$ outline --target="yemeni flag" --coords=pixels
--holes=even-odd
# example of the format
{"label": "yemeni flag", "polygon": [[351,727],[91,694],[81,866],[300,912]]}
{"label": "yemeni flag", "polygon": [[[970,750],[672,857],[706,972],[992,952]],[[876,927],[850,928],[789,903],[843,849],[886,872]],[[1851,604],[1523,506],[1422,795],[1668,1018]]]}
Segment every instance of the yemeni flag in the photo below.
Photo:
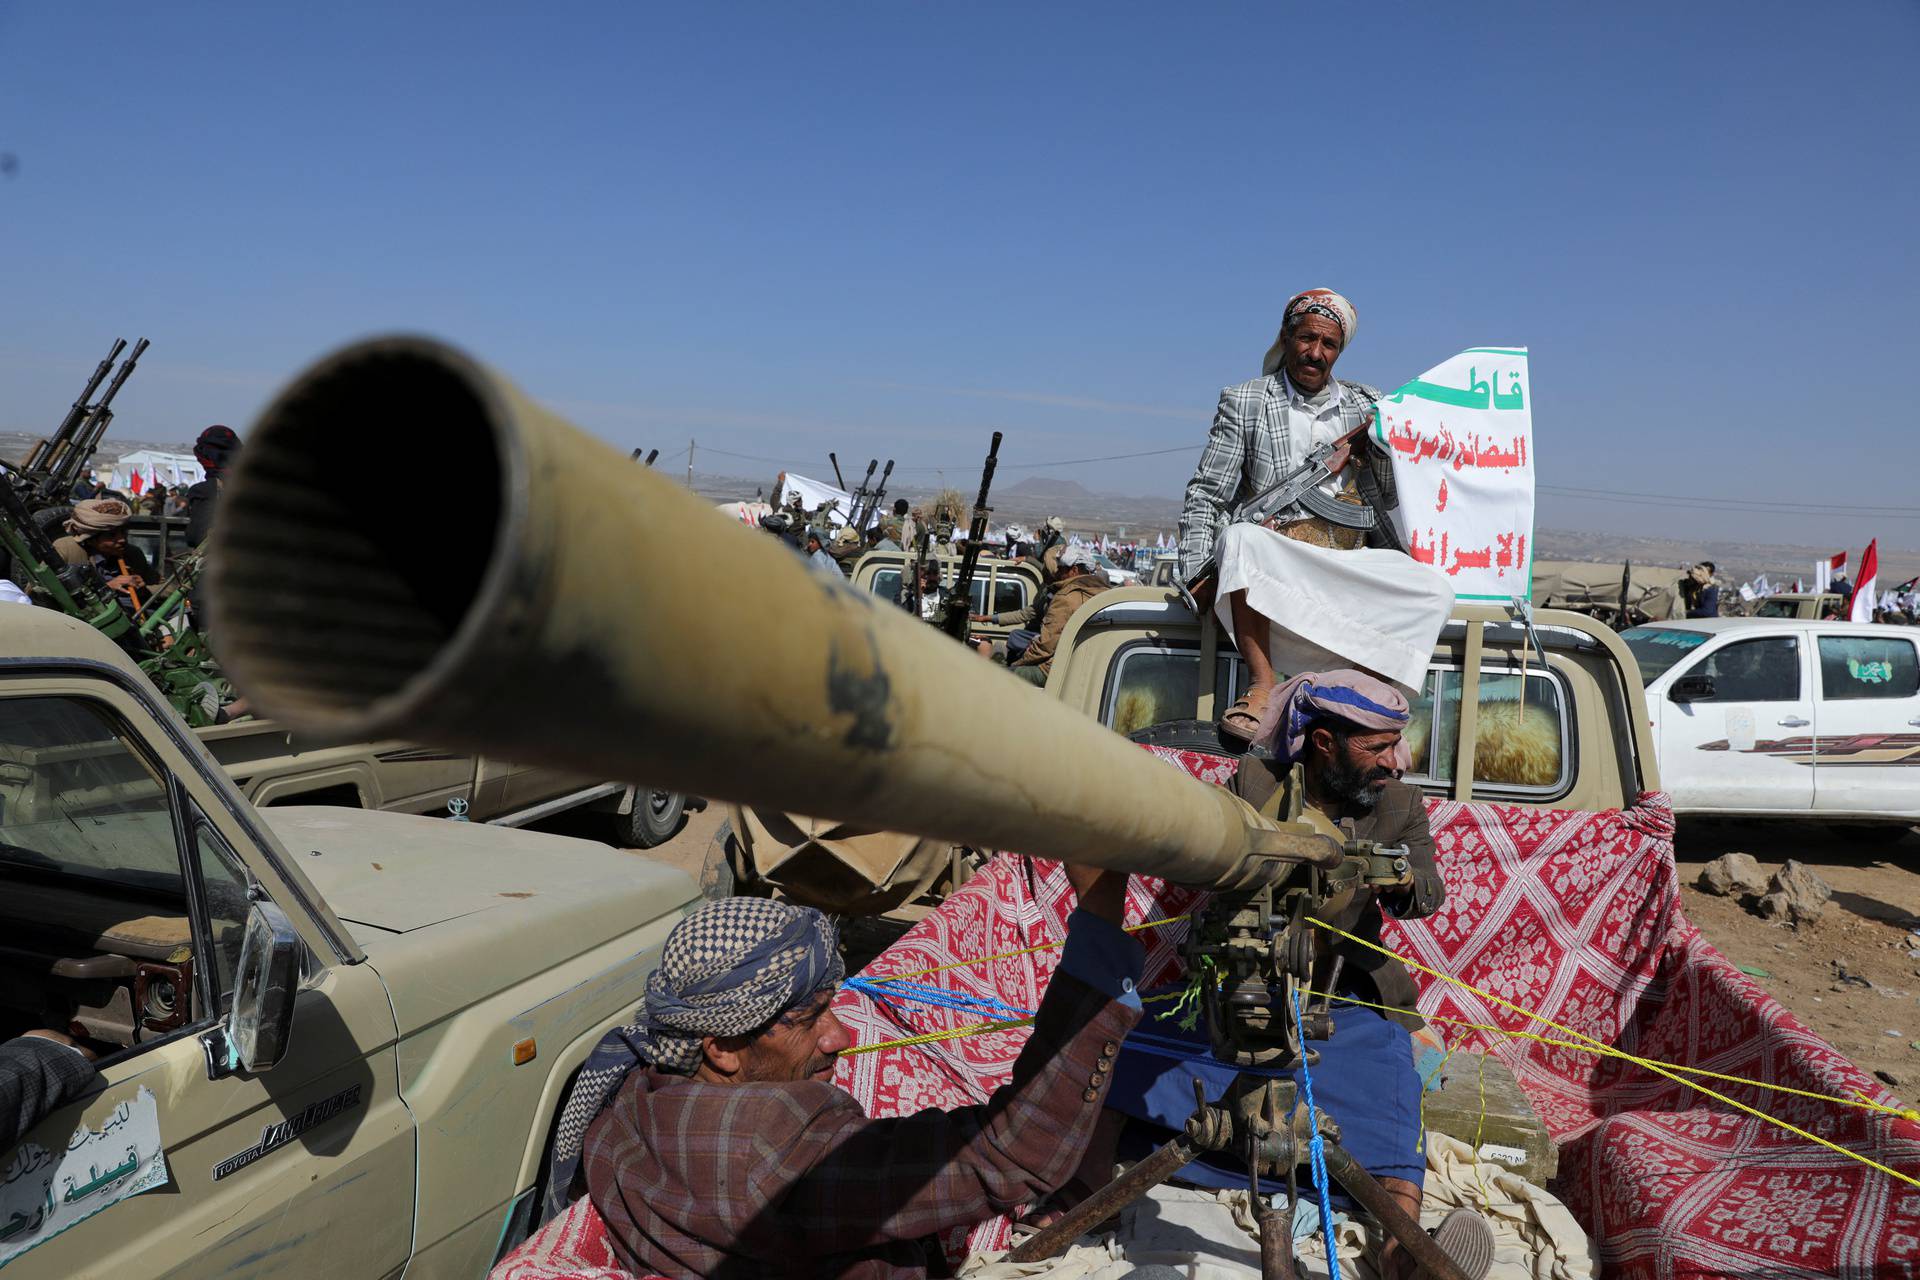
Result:
{"label": "yemeni flag", "polygon": [[1870,542],[1862,557],[1859,576],[1849,607],[1849,620],[1858,623],[1869,623],[1873,621],[1873,614],[1878,597],[1877,588],[1877,539]]}

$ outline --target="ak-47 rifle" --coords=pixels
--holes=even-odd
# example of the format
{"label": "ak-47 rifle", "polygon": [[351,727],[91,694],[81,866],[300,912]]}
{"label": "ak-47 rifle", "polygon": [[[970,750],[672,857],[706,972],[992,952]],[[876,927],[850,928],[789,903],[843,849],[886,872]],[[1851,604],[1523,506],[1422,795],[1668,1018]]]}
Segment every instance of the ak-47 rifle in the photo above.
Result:
{"label": "ak-47 rifle", "polygon": [[55,435],[34,451],[24,469],[35,505],[44,506],[66,501],[75,482],[87,467],[113,417],[111,404],[150,342],[145,338],[140,338],[98,400],[90,405],[85,403],[105,369],[124,346],[124,340],[118,340],[112,354],[97,370],[81,400],[71,409]]}
{"label": "ak-47 rifle", "polygon": [[[1371,414],[1360,426],[1313,450],[1301,464],[1259,492],[1221,510],[1219,528],[1238,522],[1262,524],[1296,504],[1338,526],[1367,530],[1374,528],[1381,516],[1373,508],[1332,498],[1320,491],[1320,485],[1339,474],[1351,460],[1354,449],[1373,422]],[[1200,570],[1182,584],[1182,595],[1199,613],[1211,607],[1218,569],[1211,554]]]}
{"label": "ak-47 rifle", "polygon": [[987,503],[992,481],[997,465],[997,453],[1003,437],[1002,432],[996,431],[992,435],[989,452],[985,460],[977,499],[973,509],[962,559],[940,620],[942,629],[963,643],[967,641],[971,616],[971,585],[981,547],[986,535],[991,508]]}

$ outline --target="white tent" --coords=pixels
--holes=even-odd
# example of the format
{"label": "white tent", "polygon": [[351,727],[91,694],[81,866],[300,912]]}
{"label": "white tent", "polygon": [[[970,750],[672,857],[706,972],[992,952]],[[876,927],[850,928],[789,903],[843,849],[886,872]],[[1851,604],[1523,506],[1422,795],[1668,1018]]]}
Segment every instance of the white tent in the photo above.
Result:
{"label": "white tent", "polygon": [[142,493],[155,484],[163,484],[169,487],[194,484],[205,478],[204,468],[192,455],[151,450],[140,450],[122,456],[104,469],[107,475],[107,486],[122,493],[133,493],[132,479],[136,473],[140,476]]}

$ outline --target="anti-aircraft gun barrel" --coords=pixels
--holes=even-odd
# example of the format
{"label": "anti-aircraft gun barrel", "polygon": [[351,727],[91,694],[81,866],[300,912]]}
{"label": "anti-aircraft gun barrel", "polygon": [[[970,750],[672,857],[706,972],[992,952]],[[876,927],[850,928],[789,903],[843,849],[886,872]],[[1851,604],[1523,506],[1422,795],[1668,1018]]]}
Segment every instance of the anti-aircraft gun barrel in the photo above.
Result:
{"label": "anti-aircraft gun barrel", "polygon": [[118,338],[106,358],[101,361],[62,421],[53,433],[35,444],[20,469],[29,473],[37,471],[43,463],[51,463],[65,448],[73,433],[86,418],[91,409],[93,396],[112,370],[113,363],[127,344],[125,338]]}
{"label": "anti-aircraft gun barrel", "polygon": [[142,336],[122,363],[98,401],[92,405],[84,420],[67,440],[69,447],[55,455],[51,453],[47,461],[48,476],[41,494],[46,499],[64,498],[90,461],[113,418],[112,403],[150,343]]}
{"label": "anti-aircraft gun barrel", "polygon": [[[325,737],[366,740],[395,736],[753,805],[1224,888],[1270,884],[1299,862],[1338,860],[1334,842],[1272,821],[983,661],[890,603],[811,573],[800,558],[545,410],[461,352],[428,339],[400,337],[361,342],[324,359],[278,395],[252,430],[211,541],[209,595],[228,673],[264,713]],[[354,452],[368,436],[387,441],[396,473],[434,471],[450,491],[477,496],[466,555],[422,557],[378,488],[365,485]],[[608,547],[652,547],[622,582],[607,582]]]}

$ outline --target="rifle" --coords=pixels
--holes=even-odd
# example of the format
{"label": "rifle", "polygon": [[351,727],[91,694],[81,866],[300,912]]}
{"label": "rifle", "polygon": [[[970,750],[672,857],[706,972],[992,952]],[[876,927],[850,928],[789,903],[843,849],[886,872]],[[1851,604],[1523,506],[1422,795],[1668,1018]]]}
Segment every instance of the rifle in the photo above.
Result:
{"label": "rifle", "polygon": [[1003,437],[1001,432],[995,431],[992,435],[989,452],[984,463],[980,487],[972,513],[965,549],[940,622],[942,629],[963,643],[967,641],[971,615],[971,586],[982,542],[985,538],[991,509],[987,504],[991,484],[997,465],[997,453]]}
{"label": "rifle", "polygon": [[90,412],[92,398],[112,368],[114,361],[126,346],[125,338],[117,338],[109,354],[98,366],[86,384],[80,397],[74,402],[60,424],[52,434],[36,443],[21,467],[22,472],[34,473],[57,447],[64,445]]}
{"label": "rifle", "polygon": [[[1350,461],[1356,443],[1373,424],[1371,413],[1361,425],[1312,451],[1302,463],[1264,489],[1222,510],[1218,528],[1241,522],[1264,524],[1279,512],[1298,505],[1338,526],[1367,530],[1375,528],[1380,516],[1373,508],[1331,498],[1319,491],[1319,486],[1342,471]],[[1199,613],[1211,607],[1218,563],[1211,554],[1197,573],[1180,585],[1183,598]]]}
{"label": "rifle", "polygon": [[71,432],[48,449],[42,461],[44,470],[36,487],[36,497],[44,504],[65,501],[80,473],[89,463],[113,418],[111,404],[149,344],[149,340],[143,337],[136,344],[131,353],[121,365],[99,400],[88,409],[83,419]]}

